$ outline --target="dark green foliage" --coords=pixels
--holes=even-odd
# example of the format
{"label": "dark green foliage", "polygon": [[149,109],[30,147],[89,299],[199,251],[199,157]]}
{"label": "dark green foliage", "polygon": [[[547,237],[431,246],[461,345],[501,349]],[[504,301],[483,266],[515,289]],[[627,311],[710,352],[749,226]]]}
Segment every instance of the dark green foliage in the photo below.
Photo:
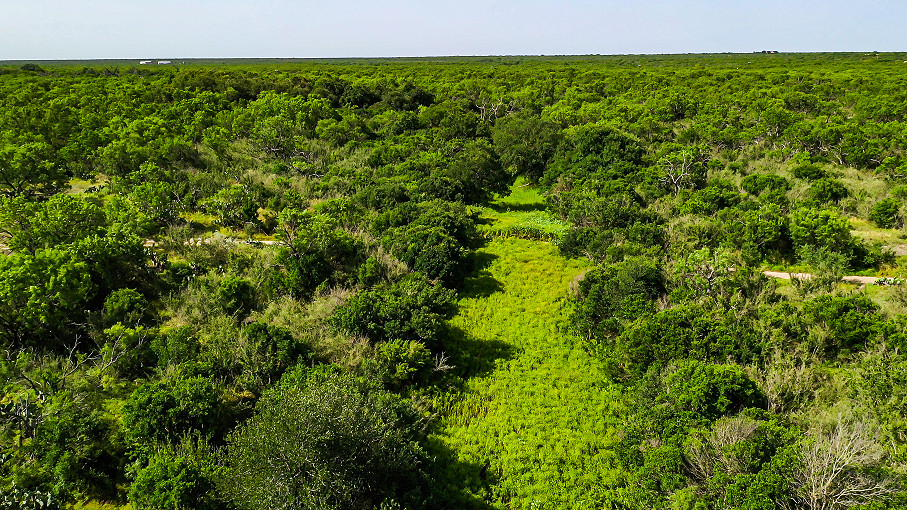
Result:
{"label": "dark green foliage", "polygon": [[759,195],[765,192],[787,192],[791,187],[790,183],[782,176],[771,174],[752,174],[744,178],[741,183],[743,190],[753,195]]}
{"label": "dark green foliage", "polygon": [[281,212],[279,219],[280,225],[278,232],[280,244],[277,260],[283,270],[275,274],[276,284],[297,296],[308,296],[320,286],[342,281],[346,272],[357,266],[360,259],[360,249],[355,239],[347,232],[339,228],[336,222],[325,215],[306,212],[288,208]]}
{"label": "dark green foliage", "polygon": [[199,450],[205,446],[184,442],[179,446],[166,448],[153,454],[146,465],[140,469],[129,489],[128,497],[133,507],[139,510],[212,510],[225,508],[226,502],[218,497],[215,487],[215,480],[219,473],[220,469],[212,455]]}
{"label": "dark green foliage", "polygon": [[724,235],[724,239],[740,250],[745,260],[751,264],[757,264],[770,254],[784,254],[791,251],[788,218],[777,204],[767,204],[757,209],[742,210],[737,208],[728,208],[720,211],[718,215]]}
{"label": "dark green foliage", "polygon": [[760,348],[752,332],[747,332],[745,326],[738,324],[728,324],[719,312],[710,313],[698,306],[685,306],[668,309],[653,315],[644,315],[629,326],[614,340],[603,345],[603,351],[612,351],[611,358],[621,370],[632,375],[643,374],[649,365],[667,363],[674,360],[685,359],[721,361],[731,359],[742,361],[750,360],[759,355]]}
{"label": "dark green foliage", "polygon": [[245,387],[258,393],[280,378],[285,371],[299,361],[307,359],[311,352],[309,346],[296,339],[288,329],[259,322],[253,322],[247,326],[243,328],[241,341],[243,373],[241,377],[241,384]]}
{"label": "dark green foliage", "polygon": [[694,214],[710,216],[723,209],[737,205],[742,198],[732,184],[722,181],[714,181],[709,183],[707,187],[685,195],[685,200],[680,209],[681,214]]}
{"label": "dark green foliage", "polygon": [[245,279],[231,275],[223,279],[220,283],[217,289],[217,299],[226,314],[241,318],[245,316],[254,309],[256,304],[255,297],[255,290],[250,282]]}
{"label": "dark green foliage", "polygon": [[440,350],[446,327],[443,320],[451,318],[456,311],[454,292],[445,288],[438,283],[432,284],[419,274],[413,274],[392,285],[385,285],[361,291],[348,300],[346,304],[337,309],[332,319],[334,324],[352,333],[365,336],[374,342],[382,342],[394,339],[418,341],[435,350]]}
{"label": "dark green foliage", "polygon": [[635,172],[642,163],[644,151],[638,140],[619,130],[606,125],[588,124],[567,130],[564,138],[542,180],[546,184],[553,184],[560,178],[568,178],[574,181],[580,181],[595,174],[608,179],[619,179]]}
{"label": "dark green foliage", "polygon": [[857,295],[851,296],[838,296],[826,295],[820,296],[806,303],[804,311],[813,323],[827,328],[828,336],[820,340],[820,345],[816,346],[830,359],[856,351],[865,347],[876,331],[881,321],[878,314],[879,306],[864,295]]}
{"label": "dark green foliage", "polygon": [[900,208],[900,201],[894,198],[887,198],[878,202],[873,206],[869,217],[878,227],[885,228],[895,228],[899,226],[902,221],[899,214]]}
{"label": "dark green foliage", "polygon": [[825,178],[820,178],[812,183],[808,191],[808,196],[821,206],[832,202],[836,203],[849,195],[848,189],[841,183],[833,179]]}
{"label": "dark green foliage", "polygon": [[377,373],[386,386],[390,389],[398,389],[406,385],[418,382],[427,378],[431,368],[432,362],[431,352],[420,342],[395,339],[383,343],[377,347]]}
{"label": "dark green foliage", "polygon": [[57,510],[62,508],[62,502],[50,492],[38,490],[32,490],[14,485],[4,490],[0,497],[0,508],[7,510],[31,510],[35,509],[50,510]]}
{"label": "dark green foliage", "polygon": [[251,510],[281,508],[316,509],[334,508],[339,509],[376,508],[384,502],[394,500],[410,505],[420,500],[421,478],[420,469],[426,459],[419,441],[419,433],[415,414],[406,402],[391,394],[361,386],[347,377],[330,373],[316,374],[280,384],[265,394],[256,408],[256,415],[230,435],[227,453],[227,468],[218,487],[241,508]]}
{"label": "dark green foliage", "polygon": [[625,327],[641,317],[655,313],[654,300],[661,296],[665,291],[661,269],[657,262],[650,259],[638,258],[630,258],[621,263],[606,266],[587,272],[579,284],[577,295],[579,303],[574,312],[573,318],[574,326],[586,337],[601,338],[619,334]]}
{"label": "dark green foliage", "polygon": [[791,171],[795,177],[812,181],[825,178],[829,175],[817,164],[813,163],[802,163],[791,169]]}
{"label": "dark green foliage", "polygon": [[[824,416],[853,404],[879,421],[879,435],[867,420],[868,437],[897,455],[871,465],[884,474],[905,454],[900,351],[907,343],[897,287],[855,293],[839,279],[853,269],[897,274],[898,233],[849,225],[845,215],[866,215],[881,228],[899,228],[905,144],[902,55],[874,54],[540,57],[292,62],[266,61],[237,64],[86,68],[51,63],[0,68],[0,244],[0,305],[0,498],[14,507],[132,502],[135,508],[231,508],[220,496],[233,495],[242,507],[393,508],[428,507],[770,509],[801,504],[804,449],[825,439]],[[766,269],[809,271],[812,279],[774,285],[760,274]],[[258,415],[237,431],[219,461],[211,455],[264,394]],[[564,303],[570,280],[594,265],[575,285],[576,301]],[[903,495],[870,506],[902,507]],[[459,316],[451,288],[463,288]],[[577,342],[566,331],[571,323],[586,339]],[[428,431],[431,456],[418,444]],[[226,459],[234,463],[228,477],[219,468]],[[438,476],[430,490],[421,471]],[[873,248],[859,238],[885,238]],[[324,371],[319,360],[343,366]]]}
{"label": "dark green foliage", "polygon": [[[766,408],[767,399],[739,365],[719,365],[693,360],[681,360],[667,366],[661,375],[660,392],[653,403],[657,413],[666,413],[671,416],[686,416],[679,422],[702,420],[706,423],[711,423],[721,417],[735,414],[747,408]],[[679,423],[665,423],[664,427],[677,427]]]}
{"label": "dark green foliage", "polygon": [[393,244],[393,251],[411,270],[421,273],[432,279],[438,279],[451,286],[455,286],[465,276],[467,268],[467,257],[468,251],[452,237],[441,227],[436,227],[417,225],[408,229],[396,232],[397,238]]}
{"label": "dark green foliage", "polygon": [[39,138],[14,137],[10,132],[4,131],[0,137],[0,194],[9,197],[49,197],[63,188],[67,177],[64,169],[54,161],[53,148]]}
{"label": "dark green foliage", "polygon": [[152,339],[151,346],[160,366],[164,367],[170,364],[176,365],[194,360],[199,355],[201,348],[199,341],[194,335],[190,327],[184,326],[159,334]]}
{"label": "dark green foliage", "polygon": [[184,434],[193,433],[200,433],[210,438],[219,438],[231,425],[231,416],[226,406],[221,400],[221,392],[210,379],[198,377],[184,379],[166,380],[142,384],[132,394],[126,402],[123,409],[123,420],[126,436],[135,452],[147,452],[158,442],[164,443],[175,442]]}
{"label": "dark green foliage", "polygon": [[492,133],[495,149],[500,156],[502,165],[513,176],[523,175],[532,181],[537,181],[544,175],[550,160],[553,156],[558,144],[560,133],[555,124],[544,120],[528,111],[524,111],[500,118],[495,123]]}

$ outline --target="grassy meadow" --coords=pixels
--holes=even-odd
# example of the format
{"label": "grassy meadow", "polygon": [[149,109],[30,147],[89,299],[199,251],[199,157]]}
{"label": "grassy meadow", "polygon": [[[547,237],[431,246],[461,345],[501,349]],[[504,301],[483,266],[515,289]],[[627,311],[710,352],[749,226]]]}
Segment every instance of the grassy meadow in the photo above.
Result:
{"label": "grassy meadow", "polygon": [[[625,414],[619,388],[608,381],[596,360],[584,351],[578,339],[567,331],[568,292],[571,282],[586,270],[585,261],[564,259],[551,242],[505,237],[492,239],[477,253],[481,268],[467,283],[458,314],[451,322],[456,335],[460,359],[469,358],[469,366],[480,371],[469,375],[466,385],[446,413],[434,440],[454,457],[448,479],[452,490],[460,492],[456,505],[471,503],[478,508],[525,508],[598,508],[601,504],[600,493],[621,472],[609,450]],[[542,200],[535,189],[516,185],[513,193],[482,212],[488,229],[538,224],[543,215]]]}

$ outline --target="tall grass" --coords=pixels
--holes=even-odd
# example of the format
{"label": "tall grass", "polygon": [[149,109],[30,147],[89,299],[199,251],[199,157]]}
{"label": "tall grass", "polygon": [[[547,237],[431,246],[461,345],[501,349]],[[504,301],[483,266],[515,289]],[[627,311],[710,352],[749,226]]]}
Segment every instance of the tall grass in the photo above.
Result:
{"label": "tall grass", "polygon": [[[467,283],[458,314],[450,323],[459,332],[451,346],[458,358],[487,369],[473,370],[460,394],[445,404],[444,415],[433,439],[453,457],[448,480],[449,490],[457,492],[475,508],[602,508],[605,488],[616,483],[621,471],[611,449],[626,413],[620,389],[608,381],[597,361],[587,354],[567,329],[567,299],[569,285],[575,276],[586,269],[583,261],[564,259],[551,243],[515,238],[492,239],[478,255],[487,265]],[[521,209],[487,209],[483,215],[491,221],[501,221],[500,214],[519,227],[521,216],[530,221],[541,213],[541,198],[530,190],[516,188]]]}

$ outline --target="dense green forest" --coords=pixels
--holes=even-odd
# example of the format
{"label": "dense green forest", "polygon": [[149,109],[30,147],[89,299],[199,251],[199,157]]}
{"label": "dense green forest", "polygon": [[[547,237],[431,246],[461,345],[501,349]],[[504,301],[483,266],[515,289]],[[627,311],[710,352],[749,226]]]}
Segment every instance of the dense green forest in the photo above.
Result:
{"label": "dense green forest", "polygon": [[188,61],[160,67],[118,62],[0,64],[0,509],[564,509],[892,509],[907,506],[907,300],[907,210],[907,55],[870,53],[250,61]]}

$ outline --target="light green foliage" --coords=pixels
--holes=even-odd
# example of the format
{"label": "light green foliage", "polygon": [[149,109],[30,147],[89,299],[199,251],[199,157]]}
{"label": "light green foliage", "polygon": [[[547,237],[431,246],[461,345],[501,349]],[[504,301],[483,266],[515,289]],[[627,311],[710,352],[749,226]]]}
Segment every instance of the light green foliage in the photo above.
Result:
{"label": "light green foliage", "polygon": [[407,341],[396,339],[380,344],[377,349],[377,361],[379,365],[379,374],[387,383],[391,387],[398,387],[418,380],[420,376],[425,376],[432,363],[431,353],[424,344],[416,341]]}
{"label": "light green foliage", "polygon": [[86,301],[96,288],[88,273],[88,265],[69,252],[54,250],[40,250],[34,255],[16,255],[0,257],[0,338],[5,345],[16,346],[28,345],[49,348],[59,347],[58,343],[50,341],[56,335],[70,328],[78,318]]}
{"label": "light green foliage", "polygon": [[439,496],[449,505],[469,509],[478,499],[502,508],[566,507],[573,508],[599,508],[603,503],[602,485],[615,481],[617,467],[608,447],[614,440],[624,412],[619,389],[607,381],[598,362],[582,349],[578,340],[566,334],[568,324],[564,309],[570,281],[585,268],[581,262],[560,257],[555,246],[542,242],[511,238],[492,241],[478,253],[491,262],[480,275],[466,280],[465,295],[459,302],[460,311],[451,324],[463,333],[453,338],[447,349],[457,373],[472,377],[445,413],[443,425],[435,439],[454,454],[442,477],[448,491]]}
{"label": "light green foliage", "polygon": [[799,248],[803,246],[813,246],[819,248],[823,248],[843,254],[851,254],[854,242],[851,236],[848,220],[832,210],[828,209],[801,208],[791,213],[790,222],[790,232],[795,248]]}
{"label": "light green foliage", "polygon": [[53,148],[48,144],[42,141],[17,138],[4,131],[0,140],[0,194],[10,197],[20,196],[28,198],[33,197],[49,197],[63,188],[66,181],[66,172],[53,161]]}
{"label": "light green foliage", "polygon": [[94,234],[102,233],[106,222],[104,214],[98,206],[87,200],[71,195],[57,194],[45,202],[31,202],[20,196],[0,200],[0,231],[7,238],[5,242],[11,249],[34,254],[36,250],[43,248],[53,248],[70,243]]}

